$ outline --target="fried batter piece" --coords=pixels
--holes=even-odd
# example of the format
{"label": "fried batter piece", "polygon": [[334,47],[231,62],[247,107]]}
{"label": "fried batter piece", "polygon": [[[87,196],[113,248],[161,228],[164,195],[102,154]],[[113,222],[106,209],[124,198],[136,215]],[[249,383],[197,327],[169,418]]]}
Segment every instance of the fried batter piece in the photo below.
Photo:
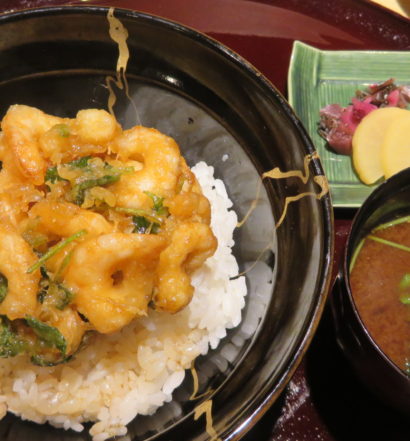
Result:
{"label": "fried batter piece", "polygon": [[161,253],[157,270],[157,275],[156,292],[154,296],[154,301],[159,309],[173,313],[177,312],[183,308],[190,302],[194,290],[190,281],[190,275],[196,269],[202,266],[206,259],[215,253],[217,242],[210,227],[204,223],[191,223],[181,223],[172,234],[170,243],[166,249]]}
{"label": "fried batter piece", "polygon": [[[76,247],[73,254],[64,279],[76,294],[73,301],[79,312],[86,316],[93,329],[105,334],[118,331],[136,317],[147,315],[147,310],[154,285],[155,270],[161,252],[167,244],[160,235],[112,233],[102,235],[86,240]],[[94,262],[97,256],[99,265]]]}
{"label": "fried batter piece", "polygon": [[38,285],[40,280],[40,273],[38,270],[28,275],[26,270],[37,261],[37,257],[29,245],[11,225],[4,224],[0,224],[0,271],[2,278],[7,280],[7,294],[3,299],[0,305],[0,314],[5,315],[11,320],[22,318],[27,314],[34,315],[38,309],[37,300]]}
{"label": "fried batter piece", "polygon": [[211,212],[210,205],[174,140],[154,129],[139,126],[123,131],[113,116],[104,110],[88,109],[79,111],[75,118],[64,118],[48,115],[38,109],[23,105],[10,106],[1,124],[0,141],[0,340],[0,356],[6,357],[26,353],[34,363],[48,366],[68,361],[79,348],[88,332],[110,333],[118,331],[132,321],[148,314],[150,307],[169,313],[176,313],[189,304],[193,294],[190,275],[216,251],[217,241],[210,228]]}
{"label": "fried batter piece", "polygon": [[146,192],[154,193],[160,197],[171,197],[174,193],[181,173],[180,154],[179,147],[173,139],[162,134],[156,130],[140,126],[125,131],[110,145],[110,149],[117,154],[119,159],[125,161],[130,159],[139,161],[143,167],[134,173],[124,175],[120,181],[113,185],[113,191],[117,197],[118,204],[124,207],[150,209],[152,202]]}

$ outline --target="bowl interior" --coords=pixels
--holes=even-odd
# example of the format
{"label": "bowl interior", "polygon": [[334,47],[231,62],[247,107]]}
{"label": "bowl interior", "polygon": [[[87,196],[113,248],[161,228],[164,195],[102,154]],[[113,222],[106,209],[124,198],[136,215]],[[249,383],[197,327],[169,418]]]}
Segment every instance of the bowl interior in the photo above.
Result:
{"label": "bowl interior", "polygon": [[[244,219],[255,200],[254,208],[244,224],[236,230],[234,251],[242,271],[246,271],[248,294],[241,324],[229,334],[218,348],[196,362],[201,392],[208,391],[213,403],[213,426],[222,440],[241,435],[254,417],[277,397],[306,349],[321,313],[329,284],[333,240],[331,202],[327,193],[319,197],[320,189],[313,178],[324,173],[317,158],[306,161],[313,148],[304,130],[281,95],[257,72],[238,56],[216,42],[178,24],[136,12],[115,10],[115,14],[130,33],[127,42],[130,53],[126,74],[129,96],[113,85],[117,100],[113,110],[124,128],[138,123],[154,127],[176,139],[191,166],[202,159],[215,168],[215,177],[223,179],[239,219]],[[0,118],[10,104],[30,104],[55,115],[73,117],[79,109],[93,107],[106,108],[109,96],[106,80],[107,76],[116,76],[118,46],[108,35],[107,8],[79,7],[75,8],[47,8],[0,16]],[[193,411],[200,401],[189,400],[193,389],[192,379],[188,374],[183,384],[176,392],[173,400],[151,417],[138,417],[129,427],[129,439],[203,440],[207,438],[204,419],[193,422]],[[40,439],[76,440],[89,439],[87,434],[77,434],[21,421],[9,414],[0,424],[3,433],[7,430],[13,439]],[[306,182],[296,177],[260,180],[261,174],[278,166],[283,171],[297,170],[307,174]],[[283,224],[275,228],[286,206],[285,198],[304,193],[308,195],[288,205]]]}

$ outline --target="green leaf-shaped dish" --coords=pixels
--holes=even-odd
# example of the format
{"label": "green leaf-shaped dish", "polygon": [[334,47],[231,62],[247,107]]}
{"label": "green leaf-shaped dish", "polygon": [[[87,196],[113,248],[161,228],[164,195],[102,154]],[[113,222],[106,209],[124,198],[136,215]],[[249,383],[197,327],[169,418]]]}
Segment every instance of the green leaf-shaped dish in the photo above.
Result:
{"label": "green leaf-shaped dish", "polygon": [[410,52],[374,51],[326,51],[317,49],[296,40],[293,47],[288,78],[288,94],[289,101],[310,135],[320,156],[326,175],[329,181],[334,207],[359,207],[375,186],[368,186],[361,183],[355,173],[349,156],[339,155],[329,150],[324,139],[320,137],[317,131],[319,118],[319,110],[328,104],[337,103],[345,107],[354,95],[357,89],[364,89],[371,84],[383,81],[389,78],[394,78],[396,83],[402,85],[410,84]]}

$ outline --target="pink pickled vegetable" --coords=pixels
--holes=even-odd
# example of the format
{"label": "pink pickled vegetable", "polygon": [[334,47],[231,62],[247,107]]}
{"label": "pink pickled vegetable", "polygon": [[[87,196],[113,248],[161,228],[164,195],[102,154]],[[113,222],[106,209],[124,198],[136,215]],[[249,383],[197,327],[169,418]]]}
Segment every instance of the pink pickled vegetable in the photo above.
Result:
{"label": "pink pickled vegetable", "polygon": [[375,109],[388,106],[405,108],[410,101],[410,87],[406,86],[395,86],[393,78],[382,83],[370,85],[366,91],[357,91],[351,102],[348,106],[343,107],[338,104],[331,104],[326,106],[320,110],[319,134],[327,141],[330,147],[337,153],[350,155],[352,148],[352,138],[357,126],[364,117]]}

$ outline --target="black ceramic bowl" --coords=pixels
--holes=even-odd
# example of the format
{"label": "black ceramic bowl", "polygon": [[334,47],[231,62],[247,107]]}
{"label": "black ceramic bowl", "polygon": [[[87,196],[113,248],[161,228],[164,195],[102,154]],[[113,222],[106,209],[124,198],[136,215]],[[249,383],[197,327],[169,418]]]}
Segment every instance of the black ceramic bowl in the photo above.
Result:
{"label": "black ceramic bowl", "polygon": [[[280,394],[306,351],[318,323],[329,286],[333,247],[333,223],[330,196],[316,181],[320,181],[323,171],[318,158],[305,159],[315,151],[305,131],[285,100],[267,80],[243,59],[219,43],[179,24],[145,14],[115,9],[115,15],[128,30],[129,61],[126,72],[130,94],[138,112],[117,89],[118,98],[114,111],[124,127],[136,124],[138,117],[142,124],[155,127],[176,139],[190,165],[202,159],[214,167],[216,177],[223,179],[240,219],[244,218],[256,197],[256,206],[244,225],[236,230],[234,251],[242,270],[246,270],[248,294],[241,324],[229,333],[217,350],[199,360],[196,365],[201,383],[199,393],[211,389],[213,427],[221,440],[238,439],[253,425]],[[2,117],[9,105],[16,103],[36,106],[49,113],[72,117],[80,108],[107,107],[108,95],[106,75],[115,76],[119,46],[109,37],[107,15],[108,9],[100,7],[69,7],[29,10],[0,17],[0,112]],[[174,395],[174,402],[182,412],[176,418],[169,404],[152,417],[139,417],[129,425],[129,439],[142,440],[208,440],[204,416],[194,422],[193,410],[202,400],[189,400],[194,385],[188,374],[186,380]],[[0,434],[9,434],[7,439],[54,440],[87,440],[89,436],[29,423],[9,414],[0,424]],[[306,180],[296,176],[279,179],[265,179],[258,193],[261,174],[275,167],[307,173]],[[310,193],[288,205],[286,216],[278,229],[274,228],[285,209],[285,197]]]}
{"label": "black ceramic bowl", "polygon": [[388,179],[373,191],[358,211],[353,221],[348,237],[340,275],[332,300],[332,310],[335,320],[338,343],[350,361],[357,375],[375,396],[385,403],[405,414],[410,415],[410,377],[395,365],[383,352],[370,334],[361,318],[352,294],[350,282],[349,269],[354,252],[363,238],[371,232],[376,227],[396,219],[410,214],[410,167]]}

